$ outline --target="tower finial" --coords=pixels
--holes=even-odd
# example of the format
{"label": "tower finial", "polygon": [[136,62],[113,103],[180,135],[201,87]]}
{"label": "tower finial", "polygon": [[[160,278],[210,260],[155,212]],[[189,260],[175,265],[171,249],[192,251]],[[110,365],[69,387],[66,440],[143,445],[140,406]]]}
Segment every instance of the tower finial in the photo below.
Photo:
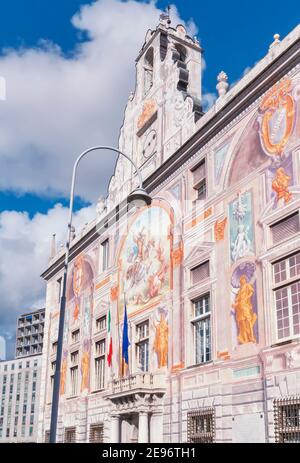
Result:
{"label": "tower finial", "polygon": [[169,4],[167,7],[167,12],[165,12],[161,13],[159,19],[161,20],[159,21],[168,25],[168,27],[171,23],[170,14],[171,7]]}

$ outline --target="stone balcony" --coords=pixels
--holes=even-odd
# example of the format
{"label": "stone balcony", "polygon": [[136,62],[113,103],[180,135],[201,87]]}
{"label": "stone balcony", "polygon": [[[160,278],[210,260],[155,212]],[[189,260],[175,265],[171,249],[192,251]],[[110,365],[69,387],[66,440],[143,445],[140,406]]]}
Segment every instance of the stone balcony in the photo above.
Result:
{"label": "stone balcony", "polygon": [[109,398],[133,394],[141,392],[146,393],[156,392],[160,393],[164,393],[166,390],[166,372],[164,371],[161,373],[139,373],[130,375],[126,377],[122,378],[113,379],[109,384],[108,392],[107,396]]}

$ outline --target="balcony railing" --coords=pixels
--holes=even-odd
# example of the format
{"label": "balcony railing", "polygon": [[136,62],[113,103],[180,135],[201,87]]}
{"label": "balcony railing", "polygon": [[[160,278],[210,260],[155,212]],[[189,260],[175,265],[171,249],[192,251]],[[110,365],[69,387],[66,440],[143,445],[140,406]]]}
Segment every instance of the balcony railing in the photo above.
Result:
{"label": "balcony railing", "polygon": [[140,389],[163,389],[166,387],[165,380],[165,374],[138,373],[136,374],[127,376],[127,377],[115,379],[111,381],[110,386],[110,393],[116,394],[118,393],[127,392]]}

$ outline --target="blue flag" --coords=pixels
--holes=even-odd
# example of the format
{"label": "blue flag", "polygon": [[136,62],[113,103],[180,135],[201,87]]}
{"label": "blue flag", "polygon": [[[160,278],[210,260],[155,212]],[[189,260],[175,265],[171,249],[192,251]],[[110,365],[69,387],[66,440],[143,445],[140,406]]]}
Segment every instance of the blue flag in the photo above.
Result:
{"label": "blue flag", "polygon": [[123,329],[122,349],[122,359],[128,366],[129,362],[128,355],[128,350],[130,343],[128,337],[128,324],[127,315],[126,302],[125,304],[124,316]]}

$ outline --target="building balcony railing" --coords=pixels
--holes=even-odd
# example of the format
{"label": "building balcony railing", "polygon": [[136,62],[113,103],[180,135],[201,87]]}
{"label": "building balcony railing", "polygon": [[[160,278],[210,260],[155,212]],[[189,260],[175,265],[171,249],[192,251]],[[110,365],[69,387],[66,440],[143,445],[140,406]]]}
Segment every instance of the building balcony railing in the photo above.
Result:
{"label": "building balcony railing", "polygon": [[145,390],[164,389],[166,388],[165,377],[165,371],[163,374],[141,373],[130,375],[126,377],[112,380],[109,384],[109,394],[119,394],[131,392],[139,390]]}

